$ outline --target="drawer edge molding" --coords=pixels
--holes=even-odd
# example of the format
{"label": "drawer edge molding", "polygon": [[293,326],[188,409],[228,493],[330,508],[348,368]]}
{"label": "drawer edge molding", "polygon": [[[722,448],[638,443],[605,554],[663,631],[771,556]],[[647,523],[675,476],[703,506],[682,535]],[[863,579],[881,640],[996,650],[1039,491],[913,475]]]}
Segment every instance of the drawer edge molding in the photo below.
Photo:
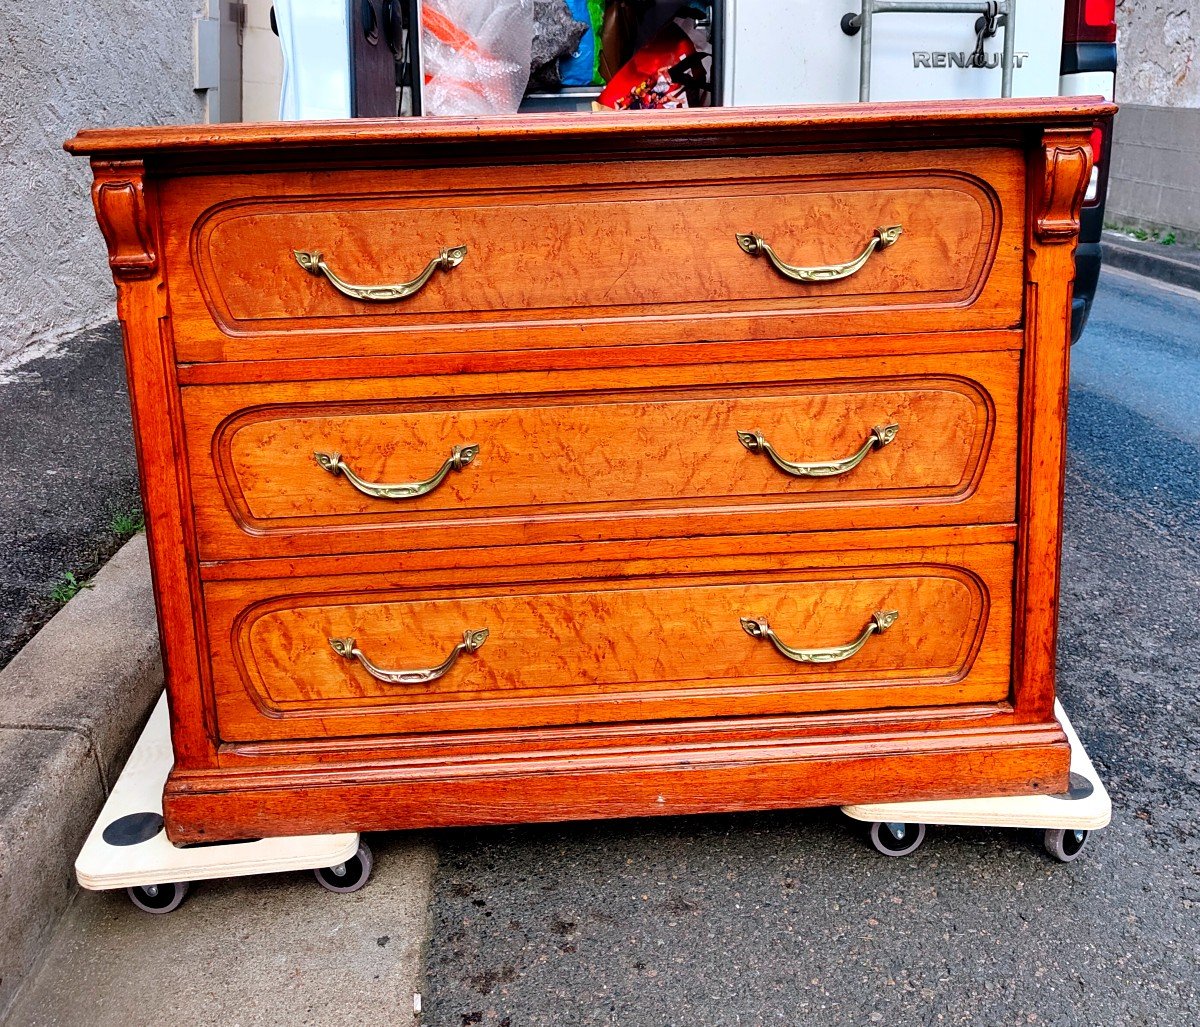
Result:
{"label": "drawer edge molding", "polygon": [[[308,553],[319,543],[327,553],[442,547],[452,532],[455,547],[678,532],[679,519],[688,518],[691,530],[727,533],[722,523],[758,525],[781,515],[818,528],[838,510],[850,511],[858,527],[929,522],[1010,520],[1016,499],[996,490],[997,476],[1014,460],[1017,376],[1015,361],[988,369],[980,359],[964,365],[961,373],[927,373],[925,358],[880,364],[881,373],[836,374],[845,364],[816,364],[813,378],[729,384],[684,372],[661,384],[575,391],[565,374],[556,389],[513,393],[503,398],[458,379],[454,394],[405,396],[404,379],[345,385],[336,398],[317,399],[317,385],[282,382],[268,400],[256,386],[209,386],[187,390],[188,431],[194,442],[193,468],[201,489],[201,546],[205,560]],[[686,475],[672,476],[673,461],[643,454],[628,438],[653,423],[653,442],[676,430],[690,438]],[[457,411],[464,437],[486,435],[487,451],[478,443],[457,447],[429,480],[390,485],[385,479],[425,471],[456,439],[435,426]],[[794,439],[800,423],[811,424],[812,442],[778,443],[824,456],[830,447],[851,455],[814,462],[791,461],[775,447],[776,431]],[[870,428],[865,441],[828,415],[805,421],[801,413],[839,403]],[[936,463],[932,430],[944,420],[954,429],[953,462]],[[318,465],[350,482],[343,491],[313,479]],[[908,471],[901,477],[873,467],[886,453]],[[971,502],[985,483],[978,514],[953,513]],[[270,438],[276,458],[268,463],[263,441]],[[766,430],[743,430],[766,417]],[[568,432],[588,433],[585,447]],[[898,522],[895,508],[912,508]],[[449,477],[470,466],[462,480]]]}
{"label": "drawer edge molding", "polygon": [[[755,175],[722,167],[709,180],[684,182],[689,197],[712,204],[715,217],[733,198],[780,194],[803,198],[828,193],[931,190],[978,212],[979,232],[970,242],[970,262],[953,281],[930,280],[912,293],[879,283],[863,292],[820,292],[820,285],[846,279],[886,247],[898,226],[877,227],[865,251],[847,264],[799,268],[775,258],[776,274],[746,279],[746,295],[734,288],[704,299],[675,294],[614,296],[599,292],[576,295],[582,276],[571,273],[558,293],[487,302],[481,298],[458,309],[448,308],[438,286],[413,309],[414,290],[400,307],[353,305],[370,295],[370,286],[350,286],[343,304],[310,311],[311,297],[295,308],[251,310],[265,301],[238,285],[246,273],[227,274],[222,268],[241,250],[221,234],[237,221],[251,222],[255,217],[294,218],[307,211],[322,217],[337,209],[349,216],[382,211],[398,216],[440,205],[448,211],[530,209],[622,203],[658,206],[664,189],[678,200],[683,164],[660,180],[633,182],[589,178],[587,170],[578,170],[579,180],[550,187],[449,189],[371,189],[351,176],[337,190],[284,195],[247,192],[221,198],[201,209],[189,201],[177,200],[179,225],[193,273],[175,286],[188,319],[198,324],[202,315],[216,330],[213,338],[189,341],[180,357],[186,364],[246,358],[263,339],[268,350],[286,357],[299,337],[324,336],[335,354],[467,352],[496,349],[505,331],[516,331],[526,348],[560,344],[547,338],[567,332],[582,345],[614,345],[590,335],[626,335],[631,324],[644,333],[651,322],[677,340],[712,340],[715,318],[769,319],[794,318],[798,326],[830,314],[869,317],[880,331],[898,330],[881,312],[896,312],[950,327],[966,327],[954,313],[975,306],[987,292],[991,327],[1007,326],[1020,312],[1019,297],[1009,282],[1017,256],[1004,226],[1004,206],[1022,202],[1012,186],[1017,167],[1006,153],[1004,167],[992,172],[995,182],[949,150],[939,150],[923,162],[917,155],[893,155],[898,164],[847,177],[841,167],[789,167],[785,158],[763,158],[763,169]],[[780,276],[791,277],[801,291],[769,289],[765,283]],[[269,237],[295,234],[292,225],[261,229]],[[739,247],[767,255],[752,235]],[[311,273],[328,277],[315,259],[301,264]],[[319,254],[323,236],[310,241],[317,249],[300,253]],[[999,263],[1006,283],[992,282]],[[478,283],[465,295],[484,297]],[[900,206],[916,210],[922,206],[906,199]],[[482,241],[467,241],[472,248],[489,249]],[[279,277],[270,269],[263,272],[269,282]],[[369,254],[379,249],[359,240]],[[498,271],[502,283],[514,278]],[[370,257],[372,268],[384,258]]]}
{"label": "drawer edge molding", "polygon": [[[1007,697],[1011,547],[997,544],[954,555],[958,563],[938,563],[936,549],[904,561],[805,558],[782,570],[765,558],[756,570],[722,571],[714,567],[616,579],[576,579],[490,585],[487,573],[444,587],[390,581],[298,580],[282,594],[265,584],[210,586],[208,618],[224,740],[363,735],[368,718],[399,732],[460,731],[485,723],[492,727],[612,722],[632,717],[666,720],[687,708],[693,715],[846,710],[906,704],[950,705],[972,699],[998,702]],[[925,612],[904,634],[861,666],[851,659],[883,625],[897,624],[884,606],[837,660],[834,650],[818,651],[802,668],[758,647],[738,613],[748,611],[816,630],[859,631],[856,607],[892,597]],[[373,685],[367,674],[339,671],[327,646],[346,660],[356,656],[341,640],[356,636],[377,663],[415,663],[452,630],[485,619],[502,627],[480,660],[426,692]],[[930,633],[928,612],[941,604],[957,610],[956,623]],[[695,645],[709,646],[709,658],[694,667],[686,653]]]}
{"label": "drawer edge molding", "polygon": [[386,761],[293,765],[262,773],[227,766],[218,775],[172,771],[163,797],[169,835],[174,843],[261,836],[266,825],[273,834],[296,834],[339,829],[400,829],[723,812],[994,795],[1066,792],[1070,747],[1059,724],[1050,722],[999,725],[965,733],[943,723],[919,735],[816,735],[795,724],[730,746],[698,736],[686,725],[674,725],[667,743],[637,752],[563,751],[544,746],[534,733],[525,754],[478,751],[464,763]]}

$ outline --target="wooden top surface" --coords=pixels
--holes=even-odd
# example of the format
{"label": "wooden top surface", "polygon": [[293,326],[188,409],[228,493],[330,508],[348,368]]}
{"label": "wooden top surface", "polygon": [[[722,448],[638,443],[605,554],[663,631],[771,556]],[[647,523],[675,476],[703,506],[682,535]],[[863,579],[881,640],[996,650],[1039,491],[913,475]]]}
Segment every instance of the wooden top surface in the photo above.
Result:
{"label": "wooden top surface", "polygon": [[970,101],[935,101],[762,108],[706,108],[676,111],[553,114],[470,118],[402,118],[84,129],[63,145],[69,153],[107,159],[134,159],[148,155],[216,155],[250,151],[262,152],[405,148],[498,148],[506,150],[575,144],[583,146],[734,145],[772,137],[800,140],[838,135],[853,137],[907,135],[956,136],[1008,126],[1077,125],[1113,115],[1117,107],[1100,96]]}

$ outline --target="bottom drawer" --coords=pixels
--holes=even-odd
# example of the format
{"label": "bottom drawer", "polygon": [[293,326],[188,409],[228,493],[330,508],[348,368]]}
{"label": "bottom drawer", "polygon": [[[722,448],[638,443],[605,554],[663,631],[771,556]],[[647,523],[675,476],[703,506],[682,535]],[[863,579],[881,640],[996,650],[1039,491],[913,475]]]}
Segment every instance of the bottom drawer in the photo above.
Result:
{"label": "bottom drawer", "polygon": [[[205,589],[220,736],[226,741],[319,738],[568,724],[893,708],[1002,701],[1010,691],[1012,546],[990,544],[928,550],[718,557],[620,579],[487,583],[488,572],[456,571],[454,588],[388,575],[210,583]],[[730,554],[753,545],[731,540]],[[554,570],[529,568],[529,578]]]}

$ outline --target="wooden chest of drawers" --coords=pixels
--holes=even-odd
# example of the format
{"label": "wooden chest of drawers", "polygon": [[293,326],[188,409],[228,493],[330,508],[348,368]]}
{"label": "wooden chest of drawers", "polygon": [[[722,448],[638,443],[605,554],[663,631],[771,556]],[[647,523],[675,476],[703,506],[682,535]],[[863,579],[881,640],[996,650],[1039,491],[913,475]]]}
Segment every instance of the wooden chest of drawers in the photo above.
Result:
{"label": "wooden chest of drawers", "polygon": [[164,802],[170,837],[185,842],[291,833],[670,813],[1065,790],[1069,750],[1052,713],[1070,297],[1078,213],[1090,170],[1089,132],[1112,109],[1099,101],[1049,101],[513,119],[401,121],[83,131],[67,149],[92,155],[95,205],[118,288],[177,758]]}

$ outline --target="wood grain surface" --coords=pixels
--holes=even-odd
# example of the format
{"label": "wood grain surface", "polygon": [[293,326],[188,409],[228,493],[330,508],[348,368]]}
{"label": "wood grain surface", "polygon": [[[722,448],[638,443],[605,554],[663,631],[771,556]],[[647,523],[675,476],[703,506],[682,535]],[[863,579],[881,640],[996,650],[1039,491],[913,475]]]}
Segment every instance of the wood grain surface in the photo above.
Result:
{"label": "wood grain surface", "polygon": [[142,156],[170,171],[193,162],[213,163],[227,172],[266,163],[306,170],[297,154],[316,160],[327,155],[362,164],[396,152],[428,153],[427,148],[439,147],[443,163],[477,162],[518,151],[531,155],[605,153],[621,148],[648,156],[671,149],[755,149],[765,145],[820,144],[829,149],[847,140],[871,140],[878,145],[928,138],[966,141],[1017,130],[1040,132],[1043,127],[1083,125],[1115,114],[1116,106],[1099,96],[1053,97],[1011,99],[917,101],[759,108],[712,108],[658,111],[648,118],[623,112],[512,117],[437,117],[335,120],[279,123],[83,128],[63,146],[70,153],[97,157]]}
{"label": "wood grain surface", "polygon": [[1062,792],[1067,789],[1066,742],[1057,724],[968,729],[952,722],[909,722],[900,733],[881,730],[872,742],[852,733],[802,734],[786,724],[749,729],[748,738],[731,743],[687,724],[648,744],[592,751],[531,748],[528,738],[521,754],[502,761],[490,756],[451,762],[445,757],[406,761],[379,759],[368,769],[296,762],[292,771],[172,774],[164,796],[164,816],[176,843],[333,831],[402,829],[845,805],[873,795],[876,802]]}
{"label": "wood grain surface", "polygon": [[[1001,523],[1014,521],[1019,356],[1009,353],[916,358],[708,365],[665,370],[404,379],[189,388],[183,394],[201,551],[206,560],[245,559],[272,555],[443,547],[451,530],[459,547],[589,538],[950,523]],[[314,452],[338,453],[361,477],[377,483],[416,481],[433,475],[457,445],[478,444],[476,459],[424,496],[401,499],[370,497],[317,465]],[[855,469],[833,478],[794,478],[738,442],[737,430],[759,430],[789,460],[818,461],[851,456],[863,446],[874,426],[900,425],[894,441],[869,453]]]}
{"label": "wood grain surface", "polygon": [[[253,740],[419,731],[429,732],[567,723],[1004,701],[1009,689],[1012,547],[997,545],[906,552],[900,564],[874,552],[760,557],[757,570],[715,559],[649,577],[489,586],[486,572],[456,575],[455,588],[431,588],[363,573],[348,577],[211,584],[205,588],[221,739]],[[462,656],[445,678],[423,686],[387,686],[332,650],[329,639],[352,636],[373,663],[389,669],[414,669],[438,665],[468,629],[489,628],[489,639],[477,653]],[[844,663],[799,665],[741,629],[740,617],[764,618],[794,648],[823,648],[851,643],[880,610],[899,610],[899,620]],[[730,549],[753,551],[754,541],[730,539]]]}
{"label": "wood grain surface", "polygon": [[[675,162],[654,170],[672,178],[652,183],[638,166],[556,168],[551,189],[543,169],[512,169],[500,190],[487,174],[462,175],[451,192],[444,181],[416,170],[364,180],[352,174],[328,177],[326,194],[280,197],[295,186],[286,176],[256,183],[266,195],[220,206],[200,216],[193,239],[202,295],[218,323],[232,334],[292,328],[309,333],[363,319],[403,324],[559,318],[574,310],[581,319],[625,307],[738,303],[761,309],[779,301],[808,306],[955,304],[972,297],[989,262],[999,210],[986,184],[958,172],[947,173],[935,157],[927,170],[880,170],[855,177],[821,172],[829,161],[759,161],[751,168],[722,162],[694,178],[695,162]],[[412,279],[443,247],[467,245],[465,260],[409,298],[381,304],[348,298],[298,266],[293,249],[319,250],[339,276],[353,283],[382,284]],[[840,264],[858,255],[879,226],[903,225],[902,238],[846,279],[810,284],[790,282],[739,248],[736,232],[757,231],[793,264]]]}
{"label": "wood grain surface", "polygon": [[1029,203],[1035,214],[1027,226],[1026,280],[1027,349],[1023,379],[1024,426],[1019,467],[1019,550],[1022,556],[1017,568],[1014,649],[1016,696],[1020,719],[1035,722],[1053,714],[1057,645],[1070,350],[1070,311],[1081,205],[1091,167],[1090,138],[1077,131],[1047,129],[1039,146],[1029,154]]}
{"label": "wood grain surface", "polygon": [[175,376],[164,269],[155,237],[157,189],[144,181],[145,167],[138,161],[94,162],[92,197],[117,289],[117,312],[120,323],[158,623],[163,649],[163,669],[169,695],[172,742],[178,764],[196,768],[214,766],[217,758],[212,692],[207,678],[208,662],[201,655],[203,619],[192,505],[186,463],[176,457],[184,451],[180,392]]}
{"label": "wood grain surface", "polygon": [[[643,344],[663,341],[772,338],[782,335],[1011,327],[1020,321],[1023,162],[1019,149],[878,153],[511,166],[499,178],[493,169],[430,170],[424,167],[168,179],[163,223],[168,259],[178,271],[171,290],[180,362],[293,358],[311,355],[314,334],[325,356]],[[293,250],[319,250],[338,276],[355,284],[379,285],[412,279],[445,246],[469,247],[461,266],[435,273],[423,289],[406,299],[382,303],[348,298],[298,265]],[[818,283],[792,282],[737,246],[737,232],[758,232],[790,263],[808,266],[845,262],[858,255],[880,227],[900,224],[905,233],[850,277]]]}

